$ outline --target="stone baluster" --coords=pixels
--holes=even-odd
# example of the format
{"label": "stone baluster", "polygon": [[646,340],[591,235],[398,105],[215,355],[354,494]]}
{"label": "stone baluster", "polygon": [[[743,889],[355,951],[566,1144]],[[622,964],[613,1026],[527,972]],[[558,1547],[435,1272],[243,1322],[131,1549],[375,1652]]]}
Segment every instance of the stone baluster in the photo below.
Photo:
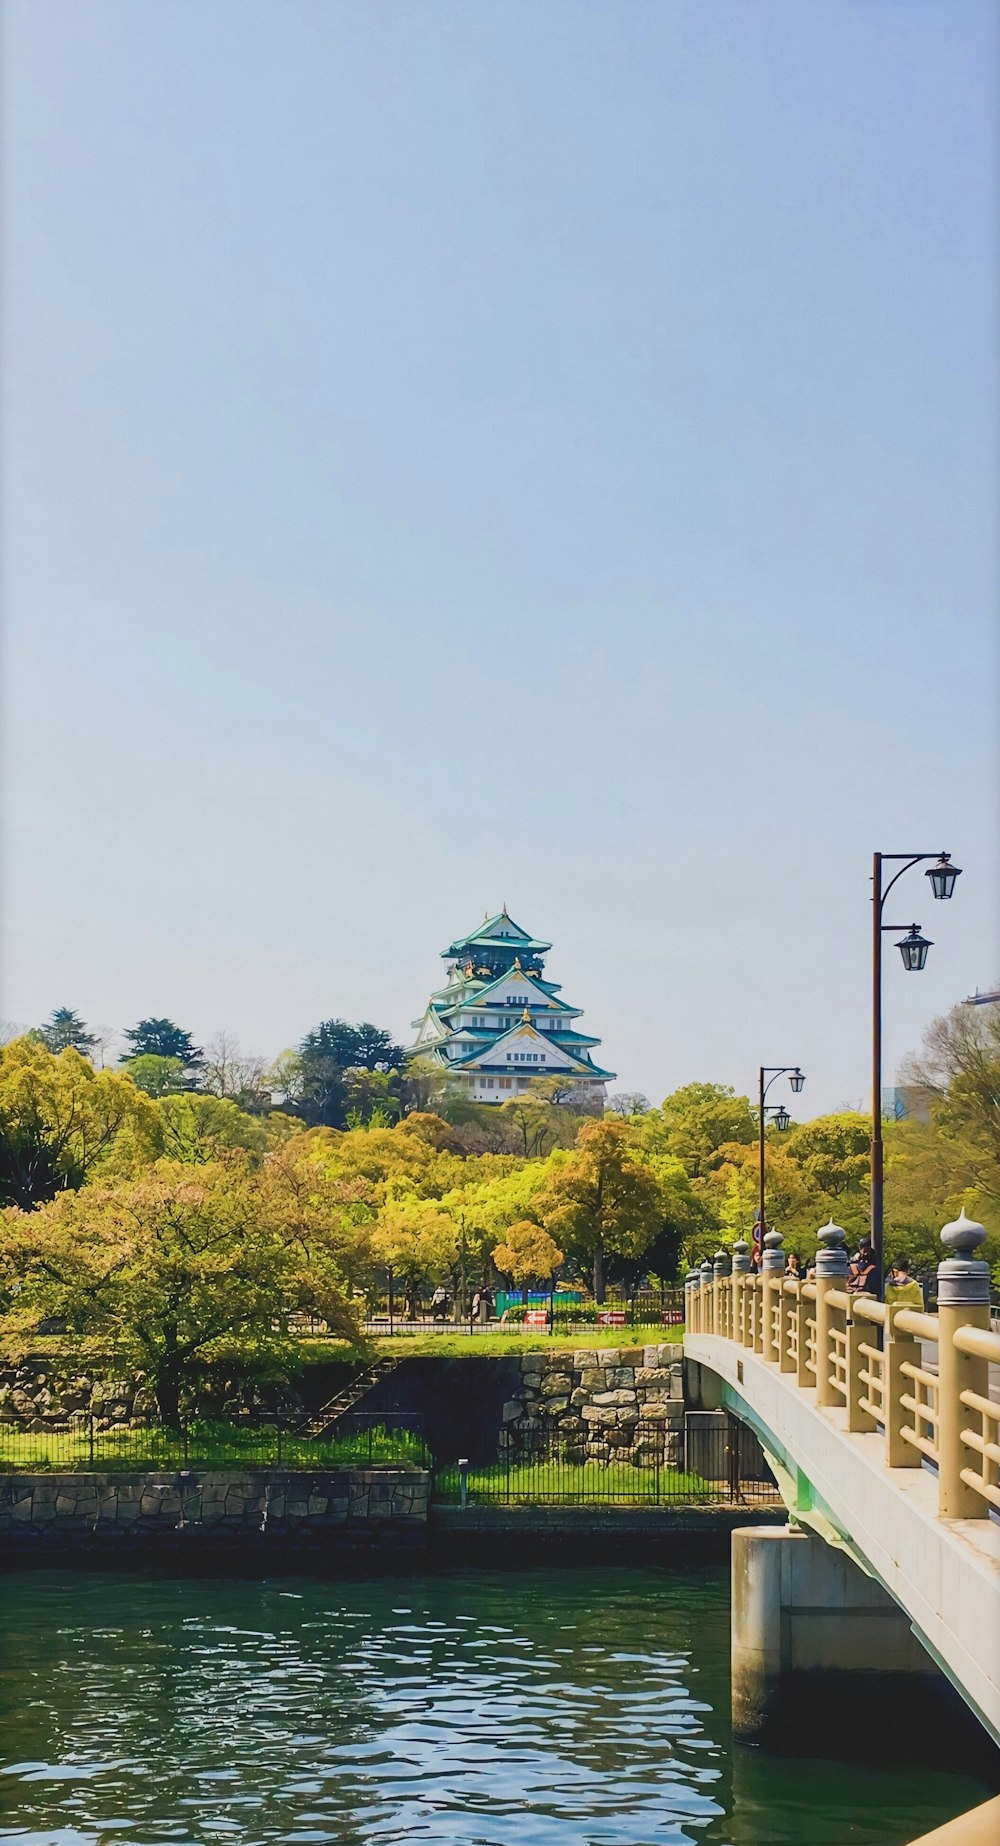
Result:
{"label": "stone baluster", "polygon": [[[920,1366],[920,1347],[916,1339],[897,1328],[897,1317],[905,1310],[898,1304],[886,1306],[885,1333],[883,1348],[883,1390],[885,1414],[886,1462],[889,1468],[919,1468],[922,1464],[922,1453],[904,1438],[903,1428],[911,1424],[911,1415],[902,1405],[902,1396],[916,1394],[916,1384],[902,1369],[904,1365]],[[875,1336],[872,1329],[872,1343]]]}
{"label": "stone baluster", "polygon": [[733,1337],[744,1346],[752,1344],[752,1334],[748,1334],[747,1317],[747,1287],[745,1279],[748,1275],[750,1267],[749,1248],[745,1239],[739,1239],[734,1243],[733,1251],[731,1283],[733,1311],[732,1317]]}
{"label": "stone baluster", "polygon": [[728,1281],[729,1269],[729,1256],[725,1250],[720,1249],[715,1254],[713,1260],[713,1333],[726,1338],[729,1332],[726,1313],[729,1295]]}
{"label": "stone baluster", "polygon": [[785,1262],[782,1233],[773,1228],[765,1234],[761,1268],[761,1311],[763,1326],[762,1351],[766,1362],[777,1364],[780,1360],[780,1343],[776,1336],[774,1305],[779,1298],[776,1291],[784,1274]]}
{"label": "stone baluster", "polygon": [[687,1331],[693,1333],[699,1331],[698,1320],[698,1289],[700,1278],[699,1269],[691,1267],[687,1272],[685,1280],[685,1322]]}
{"label": "stone baluster", "polygon": [[973,1254],[987,1237],[984,1226],[968,1218],[963,1207],[959,1218],[942,1229],[941,1240],[951,1254],[938,1265],[938,1435],[939,1513],[942,1518],[988,1518],[989,1503],[961,1478],[968,1459],[961,1437],[962,1430],[975,1415],[959,1401],[963,1390],[989,1397],[989,1360],[960,1352],[954,1344],[954,1334],[963,1326],[989,1330],[990,1276],[988,1264]]}
{"label": "stone baluster", "polygon": [[699,1332],[708,1333],[713,1332],[712,1309],[712,1291],[714,1276],[713,1264],[707,1258],[700,1267],[699,1306]]}
{"label": "stone baluster", "polygon": [[846,1232],[831,1219],[818,1233],[820,1247],[817,1252],[815,1317],[816,1327],[816,1385],[818,1406],[838,1405],[842,1401],[834,1385],[833,1351],[830,1336],[831,1325],[836,1324],[836,1316],[827,1299],[829,1291],[844,1288],[849,1274],[849,1262],[845,1248]]}

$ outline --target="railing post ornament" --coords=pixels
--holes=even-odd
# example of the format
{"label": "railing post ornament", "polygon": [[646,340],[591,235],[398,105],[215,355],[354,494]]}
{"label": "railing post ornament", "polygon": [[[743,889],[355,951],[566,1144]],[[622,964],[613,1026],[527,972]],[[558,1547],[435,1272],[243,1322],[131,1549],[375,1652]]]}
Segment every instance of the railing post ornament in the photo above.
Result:
{"label": "railing post ornament", "polygon": [[938,1430],[939,1514],[945,1518],[989,1517],[989,1504],[962,1476],[973,1456],[962,1441],[964,1426],[975,1421],[973,1412],[960,1401],[963,1391],[989,1397],[989,1360],[958,1351],[954,1336],[961,1327],[989,1329],[990,1274],[988,1264],[974,1254],[986,1238],[985,1227],[967,1217],[964,1206],[958,1219],[942,1228],[941,1241],[950,1254],[938,1265]]}
{"label": "railing post ornament", "polygon": [[832,1218],[819,1231],[815,1281],[816,1377],[817,1405],[826,1407],[838,1404],[840,1400],[835,1385],[834,1356],[830,1330],[836,1319],[827,1298],[828,1293],[842,1286],[849,1274],[849,1263],[845,1247],[846,1233],[843,1228],[835,1224]]}
{"label": "railing post ornament", "polygon": [[843,1228],[835,1224],[832,1219],[818,1231],[819,1246],[816,1259],[816,1278],[846,1279],[849,1273],[849,1260],[845,1249],[846,1233]]}

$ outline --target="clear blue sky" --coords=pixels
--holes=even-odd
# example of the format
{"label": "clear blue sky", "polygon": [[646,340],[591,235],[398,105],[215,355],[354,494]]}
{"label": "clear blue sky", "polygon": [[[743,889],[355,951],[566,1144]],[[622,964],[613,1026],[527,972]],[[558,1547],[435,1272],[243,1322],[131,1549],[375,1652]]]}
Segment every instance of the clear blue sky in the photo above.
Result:
{"label": "clear blue sky", "polygon": [[992,0],[572,0],[358,0],[7,0],[4,23],[6,880],[5,1016],[27,1023],[66,1003],[102,1025],[165,1012],[205,1037],[226,1026],[249,1051],[278,1052],[324,1016],[370,1017],[402,1034],[439,977],[438,950],[506,898],[513,916],[557,944],[549,969],[603,1040],[602,1060],[654,1099],[692,1077],[751,1085],[758,1062],[802,1061],[809,1114],[866,1093],[870,851],[949,846],[966,870],[952,905],[931,905],[914,871],[898,907],[936,940],[925,975],[888,974],[888,1063],[914,1046],[928,1017],[997,975],[997,715],[996,34]]}

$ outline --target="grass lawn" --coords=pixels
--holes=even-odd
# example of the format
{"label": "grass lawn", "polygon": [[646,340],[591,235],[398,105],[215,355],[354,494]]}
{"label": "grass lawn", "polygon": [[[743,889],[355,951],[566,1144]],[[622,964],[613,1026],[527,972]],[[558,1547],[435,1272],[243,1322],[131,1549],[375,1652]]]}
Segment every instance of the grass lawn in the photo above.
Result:
{"label": "grass lawn", "polygon": [[0,1425],[0,1472],[108,1472],[278,1466],[305,1470],[374,1464],[423,1466],[425,1452],[420,1438],[413,1433],[374,1427],[371,1431],[323,1440],[303,1438],[272,1426],[252,1428],[222,1424],[192,1425],[187,1439],[161,1426],[95,1431],[92,1446],[89,1430],[28,1432],[12,1425]]}
{"label": "grass lawn", "polygon": [[[587,1502],[646,1503],[659,1504],[665,1502],[696,1503],[724,1498],[725,1484],[712,1483],[697,1474],[666,1468],[640,1468],[626,1461],[605,1466],[597,1461],[574,1463],[564,1459],[512,1462],[509,1469],[504,1462],[467,1471],[467,1491],[470,1502],[504,1503],[511,1501],[570,1504]],[[440,1470],[436,1479],[435,1497],[456,1504],[460,1496],[458,1467]]]}
{"label": "grass lawn", "polygon": [[684,1328],[626,1329],[558,1330],[554,1333],[485,1331],[472,1334],[455,1330],[372,1337],[363,1348],[329,1338],[313,1337],[302,1340],[299,1350],[304,1363],[318,1363],[334,1360],[357,1362],[375,1357],[493,1357],[533,1352],[571,1352],[578,1349],[634,1349],[649,1345],[681,1344]]}

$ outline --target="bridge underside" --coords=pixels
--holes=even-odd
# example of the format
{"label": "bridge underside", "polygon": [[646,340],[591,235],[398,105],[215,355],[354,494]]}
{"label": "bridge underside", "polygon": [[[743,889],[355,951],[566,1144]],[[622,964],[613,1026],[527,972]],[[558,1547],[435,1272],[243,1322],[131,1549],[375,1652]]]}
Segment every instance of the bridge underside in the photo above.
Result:
{"label": "bridge underside", "polygon": [[712,1334],[685,1334],[684,1346],[691,1391],[707,1405],[722,1404],[755,1429],[773,1465],[794,1518],[851,1556],[861,1569],[880,1583],[907,1616],[921,1642],[979,1718],[996,1744],[1000,1745],[1000,1525],[995,1519],[943,1520],[938,1517],[936,1477],[928,1467],[892,1471],[885,1466],[883,1434],[850,1434],[844,1410],[817,1408],[814,1391],[803,1390],[753,1352]]}

